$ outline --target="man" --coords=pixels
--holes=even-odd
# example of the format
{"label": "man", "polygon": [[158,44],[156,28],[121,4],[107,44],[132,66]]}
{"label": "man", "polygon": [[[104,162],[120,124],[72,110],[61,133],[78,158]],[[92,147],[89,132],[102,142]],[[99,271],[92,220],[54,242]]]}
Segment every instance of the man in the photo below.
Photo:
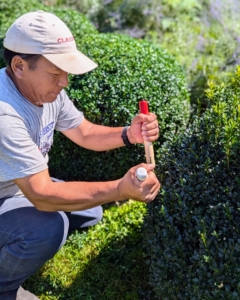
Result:
{"label": "man", "polygon": [[[8,300],[19,299],[38,299],[37,297],[21,288],[22,283],[56,253],[65,241],[69,228],[82,228],[96,224],[102,217],[102,204],[129,199],[146,202],[153,201],[160,188],[160,183],[153,172],[154,166],[145,164],[133,167],[121,179],[105,182],[64,182],[50,177],[48,170],[48,152],[52,146],[54,129],[60,131],[68,138],[80,146],[96,151],[103,151],[133,144],[156,140],[159,133],[158,124],[155,114],[146,115],[140,114],[133,118],[131,126],[111,128],[94,124],[85,119],[82,112],[77,110],[67,96],[63,88],[68,85],[68,74],[82,74],[90,71],[97,67],[95,63],[77,50],[72,34],[64,23],[54,15],[43,11],[26,13],[17,19],[9,29],[4,40],[4,49],[3,54],[8,66],[0,70],[0,209],[0,299]],[[148,178],[142,183],[134,175],[139,166],[145,167],[148,172]]]}

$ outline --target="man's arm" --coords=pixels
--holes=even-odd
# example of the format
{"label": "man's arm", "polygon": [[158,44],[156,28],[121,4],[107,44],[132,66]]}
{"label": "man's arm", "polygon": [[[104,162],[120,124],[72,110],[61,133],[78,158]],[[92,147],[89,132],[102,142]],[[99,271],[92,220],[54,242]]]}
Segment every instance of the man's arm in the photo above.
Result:
{"label": "man's arm", "polygon": [[[124,177],[118,180],[105,182],[52,182],[47,169],[36,174],[15,180],[14,181],[19,187],[23,193],[34,205],[38,209],[44,211],[69,211],[83,210],[110,202],[131,199],[143,202],[150,202],[155,198],[160,188],[160,184],[155,175],[152,171],[154,167],[150,165],[142,164],[132,168],[126,173]],[[135,175],[136,169],[140,166],[145,167],[149,175],[147,179],[143,182],[139,182]]]}
{"label": "man's arm", "polygon": [[[98,151],[104,151],[124,146],[121,136],[122,131],[124,127],[110,127],[98,125],[92,123],[85,119],[78,127],[64,131],[63,134],[78,145],[91,150]],[[150,113],[149,115],[140,114],[135,117],[132,122],[127,131],[127,135],[129,140],[132,144],[143,143],[143,138],[149,141],[155,141],[158,137],[159,132],[158,125],[155,114]]]}

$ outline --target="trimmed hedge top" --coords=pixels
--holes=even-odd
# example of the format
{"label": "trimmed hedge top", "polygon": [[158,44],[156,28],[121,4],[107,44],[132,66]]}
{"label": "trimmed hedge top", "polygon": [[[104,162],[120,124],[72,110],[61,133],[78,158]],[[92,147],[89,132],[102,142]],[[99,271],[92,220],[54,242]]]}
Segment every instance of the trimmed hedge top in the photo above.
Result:
{"label": "trimmed hedge top", "polygon": [[236,73],[235,78],[227,85],[216,86],[212,83],[207,91],[208,98],[212,103],[212,108],[208,110],[202,118],[196,118],[192,126],[184,133],[177,137],[170,143],[166,143],[161,151],[161,157],[158,161],[157,172],[163,184],[160,196],[149,207],[150,212],[146,219],[145,226],[146,232],[145,239],[147,252],[146,253],[150,268],[150,283],[156,294],[157,299],[185,299],[239,299],[240,287],[239,283],[240,265],[240,203],[239,199],[240,191],[240,166],[239,162],[240,136],[240,67]]}
{"label": "trimmed hedge top", "polygon": [[[180,66],[162,49],[147,42],[135,40],[126,36],[107,34],[99,34],[97,35],[85,35],[78,43],[79,48],[99,65],[97,69],[81,76],[71,76],[67,92],[78,108],[83,111],[86,118],[95,123],[110,126],[124,126],[131,123],[131,119],[139,112],[138,101],[143,98],[149,100],[150,111],[156,113],[161,127],[161,136],[155,144],[156,156],[162,143],[169,136],[175,134],[185,128],[189,117],[189,100],[184,77]],[[119,178],[132,166],[141,162],[145,161],[142,144],[131,149],[123,148],[106,152],[96,153],[75,147],[63,137],[57,134],[51,157],[50,166],[55,176],[60,174],[64,179],[95,180],[106,180]]]}

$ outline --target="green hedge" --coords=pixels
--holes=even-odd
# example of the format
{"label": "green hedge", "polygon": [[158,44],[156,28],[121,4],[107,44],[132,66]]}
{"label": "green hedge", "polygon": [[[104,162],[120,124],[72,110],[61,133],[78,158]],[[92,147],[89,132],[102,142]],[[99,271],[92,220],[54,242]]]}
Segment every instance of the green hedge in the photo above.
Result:
{"label": "green hedge", "polygon": [[156,201],[149,205],[149,213],[145,221],[145,236],[146,256],[150,269],[150,284],[156,295],[157,299],[165,300],[220,299],[239,299],[240,289],[240,203],[239,199],[240,191],[240,166],[239,161],[240,139],[240,67],[233,79],[228,85],[217,85],[211,84],[206,94],[212,106],[201,119],[196,117],[194,122],[186,132],[177,137],[170,143],[165,143],[157,167],[157,173],[163,184],[161,192]]}
{"label": "green hedge", "polygon": [[[123,126],[130,124],[131,120],[138,112],[138,102],[140,98],[148,99],[150,106],[150,110],[156,113],[161,126],[161,136],[155,144],[156,157],[161,145],[168,136],[175,134],[186,126],[189,116],[189,100],[184,77],[180,66],[162,49],[147,42],[141,42],[125,36],[106,34],[84,36],[79,42],[79,48],[100,65],[97,69],[81,76],[72,76],[67,92],[78,108],[83,111],[86,118],[95,123],[110,126]],[[139,145],[132,148],[123,148],[105,152],[95,152],[80,148],[64,138],[61,134],[57,134],[50,155],[50,170],[53,175],[64,179],[93,180],[102,180],[115,179],[125,174],[128,168],[145,160],[143,146]]]}

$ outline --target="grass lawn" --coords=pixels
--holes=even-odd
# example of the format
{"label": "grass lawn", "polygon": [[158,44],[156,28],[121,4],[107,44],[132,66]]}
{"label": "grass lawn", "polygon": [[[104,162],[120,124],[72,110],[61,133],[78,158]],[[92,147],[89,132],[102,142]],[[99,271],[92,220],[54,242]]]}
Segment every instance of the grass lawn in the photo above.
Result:
{"label": "grass lawn", "polygon": [[147,267],[144,262],[142,246],[142,227],[144,215],[146,214],[146,205],[141,203],[130,200],[121,205],[112,205],[104,208],[104,219],[95,226],[87,230],[77,231],[73,232],[68,238],[65,244],[60,251],[35,274],[25,282],[24,287],[34,293],[42,300],[53,300],[57,299],[76,300],[82,299],[87,300],[91,300],[96,299],[101,300],[134,300],[145,299],[143,294],[147,287]]}

